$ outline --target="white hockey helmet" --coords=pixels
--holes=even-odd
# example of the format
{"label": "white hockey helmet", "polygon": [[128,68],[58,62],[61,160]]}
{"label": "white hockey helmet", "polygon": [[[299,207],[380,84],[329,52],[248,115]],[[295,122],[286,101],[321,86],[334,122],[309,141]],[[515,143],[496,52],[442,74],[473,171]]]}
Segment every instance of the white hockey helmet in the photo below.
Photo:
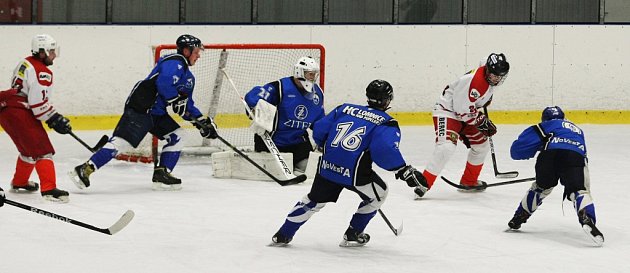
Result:
{"label": "white hockey helmet", "polygon": [[47,56],[51,50],[54,50],[57,57],[60,55],[59,48],[57,43],[54,38],[47,34],[41,34],[34,36],[32,40],[32,47],[31,49],[33,54],[37,54],[39,53],[42,48],[46,52]]}
{"label": "white hockey helmet", "polygon": [[309,56],[300,58],[294,67],[294,77],[299,80],[302,85],[306,91],[311,92],[315,83],[318,79],[320,70],[319,63],[313,58]]}

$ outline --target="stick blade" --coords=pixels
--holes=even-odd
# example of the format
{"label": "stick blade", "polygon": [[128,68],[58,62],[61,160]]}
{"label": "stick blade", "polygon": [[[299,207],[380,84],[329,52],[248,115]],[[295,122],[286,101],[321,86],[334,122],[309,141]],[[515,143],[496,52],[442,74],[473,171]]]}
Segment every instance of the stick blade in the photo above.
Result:
{"label": "stick blade", "polygon": [[134,218],[135,214],[132,210],[127,210],[116,223],[115,223],[110,227],[107,230],[110,235],[113,235],[121,230],[127,226],[133,218]]}
{"label": "stick blade", "polygon": [[396,235],[394,236],[399,236],[403,231],[403,226],[404,222],[401,221],[401,225],[396,229],[394,233]]}
{"label": "stick blade", "polygon": [[303,174],[302,174],[287,180],[279,180],[275,181],[277,182],[282,186],[286,186],[291,185],[298,184],[305,181],[307,178],[307,176]]}
{"label": "stick blade", "polygon": [[511,171],[509,172],[499,173],[495,174],[495,177],[501,179],[510,179],[518,177],[519,173],[518,171]]}

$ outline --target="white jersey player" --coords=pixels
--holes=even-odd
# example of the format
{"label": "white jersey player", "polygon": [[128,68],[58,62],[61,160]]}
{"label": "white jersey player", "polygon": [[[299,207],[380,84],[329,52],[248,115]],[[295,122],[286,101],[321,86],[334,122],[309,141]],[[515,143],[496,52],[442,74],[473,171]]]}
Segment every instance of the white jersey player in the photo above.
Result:
{"label": "white jersey player", "polygon": [[[436,145],[431,159],[428,163],[423,174],[427,181],[430,188],[454,152],[459,138],[470,148],[465,169],[459,184],[470,186],[475,186],[481,183],[478,178],[489,149],[488,137],[496,134],[496,126],[479,109],[490,104],[493,95],[497,88],[506,78],[509,71],[509,65],[504,54],[491,53],[487,59],[485,64],[470,71],[460,78],[446,86],[433,110],[433,119],[436,137]],[[423,191],[415,191],[420,196],[424,195]]]}

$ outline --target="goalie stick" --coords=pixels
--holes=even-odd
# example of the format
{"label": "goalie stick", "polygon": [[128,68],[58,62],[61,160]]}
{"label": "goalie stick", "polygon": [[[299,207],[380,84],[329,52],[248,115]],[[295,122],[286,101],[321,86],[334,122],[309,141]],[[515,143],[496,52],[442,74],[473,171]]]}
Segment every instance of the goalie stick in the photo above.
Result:
{"label": "goalie stick", "polygon": [[443,180],[448,184],[456,188],[461,189],[469,190],[470,189],[485,189],[485,188],[498,186],[511,184],[524,182],[533,181],[537,179],[535,177],[518,179],[505,181],[501,182],[492,183],[488,183],[484,185],[474,186],[467,186],[459,184],[454,183],[448,179],[443,176],[441,176],[442,180]]}
{"label": "goalie stick", "polygon": [[91,147],[81,139],[77,136],[71,131],[68,133],[74,138],[81,144],[86,148],[93,153],[97,151],[101,148],[108,142],[109,138],[107,135],[103,135],[101,138],[94,147]]}
{"label": "goalie stick", "polygon": [[64,222],[109,235],[112,235],[118,232],[127,226],[132,219],[133,219],[135,214],[132,210],[127,210],[121,217],[118,221],[108,228],[99,228],[76,220],[44,210],[24,204],[14,201],[6,199],[5,204],[11,205],[26,210]]}
{"label": "goalie stick", "polygon": [[[495,150],[493,142],[492,137],[488,136],[488,139],[491,151],[491,155],[494,171],[495,177],[498,178],[514,178],[518,177],[519,173],[518,171],[500,172],[499,172],[496,159]],[[484,112],[487,118],[489,118],[488,111],[486,106],[484,106]]]}
{"label": "goalie stick", "polygon": [[[283,172],[285,178],[290,180],[296,178],[291,169],[287,164],[280,154],[278,149],[267,131],[261,136],[261,137],[271,154],[273,155],[276,162]],[[228,81],[232,87],[234,91],[238,96],[245,107],[248,116],[252,118],[254,117],[249,106],[239,92],[235,84],[227,73],[223,68],[219,68]]]}

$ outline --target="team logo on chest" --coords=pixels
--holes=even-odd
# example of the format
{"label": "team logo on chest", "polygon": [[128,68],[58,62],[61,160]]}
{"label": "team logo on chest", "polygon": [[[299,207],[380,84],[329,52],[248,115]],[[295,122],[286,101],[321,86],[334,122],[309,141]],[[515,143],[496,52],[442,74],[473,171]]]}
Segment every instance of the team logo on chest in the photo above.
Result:
{"label": "team logo on chest", "polygon": [[191,78],[187,79],[187,82],[185,86],[185,87],[189,89],[192,89],[194,85],[193,80],[194,79]]}
{"label": "team logo on chest", "polygon": [[318,105],[320,103],[320,99],[318,95],[316,94],[315,93],[312,100],[315,105]]}
{"label": "team logo on chest", "polygon": [[306,106],[302,105],[299,105],[295,108],[294,112],[294,116],[299,120],[304,120],[308,115],[308,110]]}

